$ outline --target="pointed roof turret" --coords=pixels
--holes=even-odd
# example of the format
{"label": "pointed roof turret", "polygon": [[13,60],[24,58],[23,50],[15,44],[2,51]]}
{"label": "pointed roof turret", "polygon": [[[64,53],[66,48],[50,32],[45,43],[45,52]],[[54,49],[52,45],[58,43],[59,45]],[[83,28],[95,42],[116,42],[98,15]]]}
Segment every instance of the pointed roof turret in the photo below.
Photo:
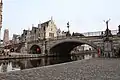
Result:
{"label": "pointed roof turret", "polygon": [[51,20],[53,20],[53,16],[51,16]]}
{"label": "pointed roof turret", "polygon": [[29,26],[28,28],[28,32],[30,30]]}
{"label": "pointed roof turret", "polygon": [[32,27],[34,27],[34,24],[32,24]]}
{"label": "pointed roof turret", "polygon": [[41,21],[39,19],[38,28],[41,28]]}
{"label": "pointed roof turret", "polygon": [[4,1],[0,0],[0,3],[3,4],[3,2]]}

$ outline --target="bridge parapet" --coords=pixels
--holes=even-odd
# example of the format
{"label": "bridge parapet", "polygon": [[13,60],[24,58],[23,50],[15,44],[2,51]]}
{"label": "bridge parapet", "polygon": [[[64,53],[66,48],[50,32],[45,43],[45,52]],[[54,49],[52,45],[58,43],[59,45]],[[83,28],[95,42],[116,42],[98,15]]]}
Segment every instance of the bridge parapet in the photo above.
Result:
{"label": "bridge parapet", "polygon": [[70,36],[72,37],[56,37],[52,39],[47,39],[47,41],[54,41],[67,39],[77,39],[82,40],[86,40],[86,41],[94,39],[99,39],[96,37],[76,37]]}
{"label": "bridge parapet", "polygon": [[[46,48],[49,50],[50,49],[52,45],[62,42],[66,41],[70,42],[69,41],[73,42],[71,41],[75,42],[75,41],[79,43],[81,42],[82,43],[89,44],[95,47],[96,46],[100,48],[103,48],[103,44],[104,46],[103,42],[105,42],[102,40],[104,39],[99,36],[70,36],[68,37],[64,36],[60,36],[58,37],[54,37],[53,39],[47,38],[46,41]],[[43,48],[45,47],[43,47],[44,45],[44,40],[40,39],[42,40],[38,40],[29,42],[28,43],[29,48],[28,51],[32,45],[36,44]],[[118,46],[116,45],[120,44],[120,37],[117,36],[117,35],[113,35],[115,36],[111,37],[113,41],[114,46]]]}
{"label": "bridge parapet", "polygon": [[[50,41],[64,40],[62,39],[74,38],[82,40],[91,40],[96,41],[100,40],[101,41],[102,40],[101,36],[69,36],[71,37],[63,36],[60,36],[52,38],[48,38],[45,40],[49,42]],[[36,43],[40,42],[43,43],[45,41],[42,39],[37,39],[37,40],[26,42],[29,43]],[[113,36],[113,40],[115,37],[115,39],[119,39],[119,37],[117,36]]]}
{"label": "bridge parapet", "polygon": [[[105,31],[95,31],[97,32],[91,32],[81,33],[85,36],[101,36],[101,33],[103,32],[104,35],[105,33]],[[111,30],[112,35],[117,35],[118,31],[119,30]]]}

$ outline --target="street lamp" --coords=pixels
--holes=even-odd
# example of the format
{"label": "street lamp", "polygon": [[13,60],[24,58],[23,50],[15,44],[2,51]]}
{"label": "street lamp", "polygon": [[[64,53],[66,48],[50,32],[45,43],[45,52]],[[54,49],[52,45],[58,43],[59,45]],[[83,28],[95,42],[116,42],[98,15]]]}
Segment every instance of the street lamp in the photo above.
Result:
{"label": "street lamp", "polygon": [[70,28],[69,22],[67,24],[68,32],[69,34],[69,26]]}
{"label": "street lamp", "polygon": [[68,31],[66,35],[66,36],[70,36],[69,26],[70,27],[69,22],[68,21],[67,25]]}

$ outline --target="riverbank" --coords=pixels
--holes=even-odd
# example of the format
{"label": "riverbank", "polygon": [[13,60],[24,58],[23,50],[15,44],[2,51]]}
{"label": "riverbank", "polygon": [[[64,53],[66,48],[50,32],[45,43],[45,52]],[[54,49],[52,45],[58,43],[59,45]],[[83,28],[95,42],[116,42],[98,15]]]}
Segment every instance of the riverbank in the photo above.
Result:
{"label": "riverbank", "polygon": [[[2,55],[0,56],[0,60],[4,60],[15,59],[21,59],[32,58],[36,58],[49,57],[59,57],[57,56],[61,57],[58,55],[57,55],[53,54],[55,55],[51,54],[46,55],[44,54],[29,54],[25,53],[27,54],[15,53],[10,53],[7,55]],[[71,56],[76,56],[74,55],[79,56],[80,55],[85,57],[87,57],[83,55],[90,55],[92,57],[93,56],[94,57],[98,57],[97,54],[92,55],[90,54],[71,54]],[[64,55],[64,57],[65,57],[65,56]]]}
{"label": "riverbank", "polygon": [[54,65],[47,66],[34,68],[32,69],[28,69],[19,71],[15,71],[6,73],[0,73],[0,80],[120,80],[120,76],[118,75],[120,75],[119,70],[120,72],[120,59],[108,58],[104,59],[106,58],[94,58],[96,59],[91,59],[78,61],[68,62],[70,63],[65,63]]}
{"label": "riverbank", "polygon": [[9,53],[8,55],[4,55],[0,56],[0,60],[4,60],[13,59],[18,59],[31,58],[35,58],[46,57],[50,57],[55,55],[51,55],[39,54],[27,54],[15,53]]}
{"label": "riverbank", "polygon": [[34,54],[32,55],[12,55],[0,56],[0,60],[15,59],[19,59],[30,58],[36,58],[45,57],[45,55],[42,55]]}

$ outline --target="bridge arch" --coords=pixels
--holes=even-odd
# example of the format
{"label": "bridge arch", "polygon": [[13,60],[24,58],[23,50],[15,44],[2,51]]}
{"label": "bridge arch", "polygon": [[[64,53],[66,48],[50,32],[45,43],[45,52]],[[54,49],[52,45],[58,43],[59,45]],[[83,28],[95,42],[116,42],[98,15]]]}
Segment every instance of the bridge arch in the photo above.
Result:
{"label": "bridge arch", "polygon": [[36,45],[32,45],[30,49],[30,54],[41,54],[41,50],[40,46],[35,44]]}
{"label": "bridge arch", "polygon": [[[76,47],[80,45],[86,44],[91,46],[92,47],[97,50],[100,49],[102,49],[96,45],[91,41],[88,41],[76,39],[63,39],[65,40],[61,40],[57,42],[50,46],[49,52],[53,54],[55,53],[60,55],[70,55],[68,53],[72,52],[70,51],[72,50]],[[66,54],[66,53],[67,53],[68,54]]]}

